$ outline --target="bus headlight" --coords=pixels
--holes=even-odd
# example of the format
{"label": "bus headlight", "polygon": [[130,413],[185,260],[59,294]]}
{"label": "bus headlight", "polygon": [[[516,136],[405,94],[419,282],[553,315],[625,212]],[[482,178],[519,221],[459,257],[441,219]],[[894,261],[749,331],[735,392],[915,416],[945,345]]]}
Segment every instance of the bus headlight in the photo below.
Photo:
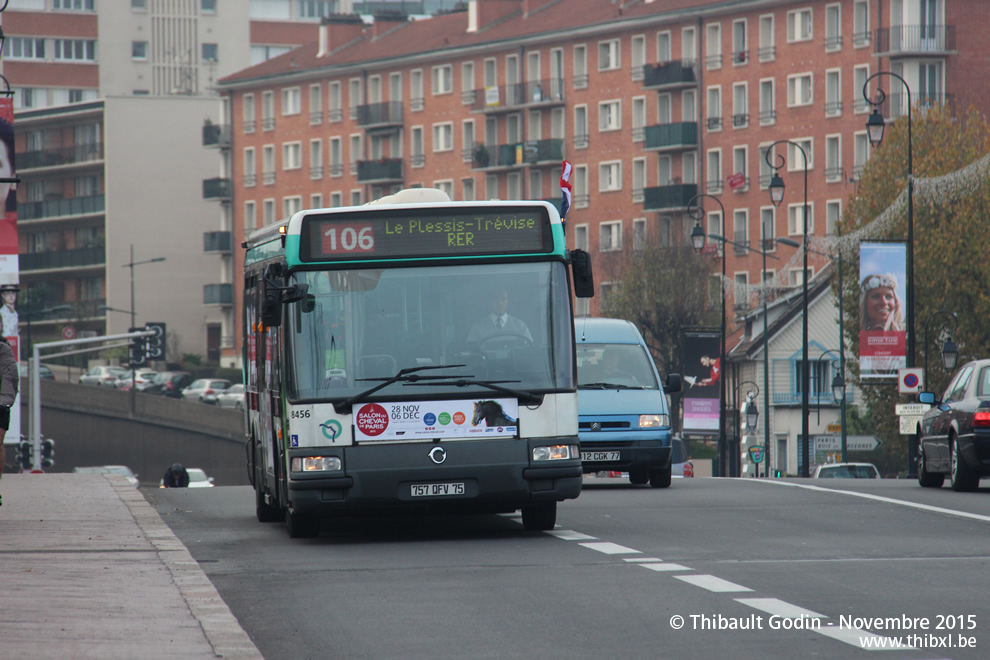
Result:
{"label": "bus headlight", "polygon": [[335,471],[339,471],[342,466],[341,459],[337,457],[329,457],[315,456],[313,457],[295,457],[291,459],[291,471],[296,472]]}
{"label": "bus headlight", "polygon": [[542,446],[533,448],[532,455],[534,461],[543,461],[564,460],[574,458],[580,458],[580,451],[578,445],[553,445],[551,446]]}
{"label": "bus headlight", "polygon": [[651,428],[669,426],[669,419],[668,415],[648,414],[650,415],[639,415],[639,426],[642,428]]}

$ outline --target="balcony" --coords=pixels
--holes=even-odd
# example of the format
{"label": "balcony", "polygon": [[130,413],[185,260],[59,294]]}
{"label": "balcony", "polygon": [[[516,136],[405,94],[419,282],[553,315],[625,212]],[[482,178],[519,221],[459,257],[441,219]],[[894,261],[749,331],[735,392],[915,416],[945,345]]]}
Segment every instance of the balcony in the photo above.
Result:
{"label": "balcony", "polygon": [[564,140],[561,138],[553,138],[526,142],[524,146],[524,157],[527,163],[533,165],[549,163],[558,164],[564,159]]}
{"label": "balcony", "polygon": [[517,109],[527,104],[526,83],[517,83],[508,85],[487,87],[482,89],[475,90],[475,97],[474,102],[471,106],[471,111],[476,112],[494,113]]}
{"label": "balcony", "polygon": [[945,55],[956,50],[955,26],[935,25],[904,25],[877,29],[874,53],[875,57],[899,57]]}
{"label": "balcony", "polygon": [[204,285],[204,294],[203,305],[233,305],[233,284],[229,283],[211,284]]}
{"label": "balcony", "polygon": [[204,200],[214,200],[229,201],[232,196],[232,181],[228,178],[214,178],[212,179],[203,180],[203,196]]}
{"label": "balcony", "polygon": [[562,105],[565,103],[564,85],[564,80],[559,78],[553,78],[551,79],[534,81],[525,83],[526,87],[526,95],[525,97],[527,105],[540,107]]}
{"label": "balcony", "polygon": [[475,169],[517,168],[529,165],[558,164],[564,158],[564,140],[560,138],[531,141],[500,145],[489,145],[479,144],[471,151],[471,166]]}
{"label": "balcony", "polygon": [[[884,119],[890,119],[906,115],[908,108],[908,95],[904,93],[887,94],[884,100],[880,105],[879,110]],[[926,93],[920,94],[916,92],[910,97],[915,109],[919,108],[923,109],[938,106],[942,106],[954,100],[954,94]]]}
{"label": "balcony", "polygon": [[18,204],[18,222],[35,220],[84,215],[101,214],[105,212],[105,195],[96,195],[98,196],[79,197],[22,203]]}
{"label": "balcony", "polygon": [[403,163],[402,159],[392,158],[367,161],[357,161],[357,176],[359,182],[364,183],[403,182]]}
{"label": "balcony", "polygon": [[693,86],[697,85],[697,64],[695,60],[674,60],[651,65],[644,65],[643,72],[643,88],[655,88],[667,89]]}
{"label": "balcony", "polygon": [[232,136],[231,127],[226,125],[218,125],[206,122],[202,128],[202,146],[208,147],[230,148],[232,143]]}
{"label": "balcony", "polygon": [[645,141],[644,150],[666,151],[697,148],[698,142],[698,129],[697,122],[681,122],[653,125],[645,128]]}
{"label": "balcony", "polygon": [[661,210],[686,209],[690,201],[698,192],[698,184],[674,184],[664,186],[644,188],[644,211]]}
{"label": "balcony", "polygon": [[403,123],[403,106],[401,102],[382,102],[357,106],[357,121],[360,126],[367,130],[399,128]]}
{"label": "balcony", "polygon": [[106,264],[105,250],[104,246],[20,254],[19,263],[22,272],[102,266]]}
{"label": "balcony", "polygon": [[232,233],[228,231],[217,231],[213,232],[206,232],[203,234],[204,244],[204,252],[209,252],[230,253],[232,250]]}
{"label": "balcony", "polygon": [[62,166],[103,161],[103,143],[83,144],[67,147],[16,153],[16,164],[18,172],[33,169]]}

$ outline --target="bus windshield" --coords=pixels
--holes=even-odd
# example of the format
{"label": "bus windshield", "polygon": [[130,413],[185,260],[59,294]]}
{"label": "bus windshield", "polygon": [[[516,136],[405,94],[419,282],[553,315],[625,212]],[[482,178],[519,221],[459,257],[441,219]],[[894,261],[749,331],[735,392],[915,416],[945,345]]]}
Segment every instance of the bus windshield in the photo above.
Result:
{"label": "bus windshield", "polygon": [[360,395],[405,369],[414,369],[422,380],[394,382],[360,400],[475,397],[496,394],[479,382],[531,393],[574,389],[572,329],[566,267],[559,261],[301,271],[294,274],[295,282],[309,283],[309,298],[288,306],[285,326],[287,397],[292,401],[339,401]]}

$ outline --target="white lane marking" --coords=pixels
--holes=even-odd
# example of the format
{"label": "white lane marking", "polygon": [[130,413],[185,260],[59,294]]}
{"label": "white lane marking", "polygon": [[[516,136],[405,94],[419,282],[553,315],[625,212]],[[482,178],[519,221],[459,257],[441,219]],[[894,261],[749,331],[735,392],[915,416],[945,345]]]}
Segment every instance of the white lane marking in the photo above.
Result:
{"label": "white lane marking", "polygon": [[687,571],[694,570],[690,568],[676,563],[646,563],[640,565],[657,572]]}
{"label": "white lane marking", "polygon": [[828,618],[827,616],[786,602],[775,598],[737,598],[735,601],[740,603],[769,614],[785,618]]}
{"label": "white lane marking", "polygon": [[713,592],[721,593],[726,592],[747,592],[753,590],[745,587],[722,579],[712,575],[696,575],[680,575],[674,576],[675,578]]}
{"label": "white lane marking", "polygon": [[810,485],[758,479],[741,479],[745,483],[755,482],[802,488],[810,490],[832,493],[839,493],[882,502],[895,504],[927,511],[972,519],[990,523],[990,516],[966,512],[886,497],[867,493],[828,488]]}
{"label": "white lane marking", "polygon": [[619,554],[642,554],[641,551],[633,549],[610,542],[588,542],[586,543],[578,543],[582,546],[608,555]]}
{"label": "white lane marking", "polygon": [[[900,645],[892,639],[863,630],[854,628],[844,628],[837,626],[825,626],[813,630],[823,635],[867,651],[908,650],[915,648],[906,644]],[[865,644],[861,642],[867,638],[877,640]],[[879,641],[887,639],[886,642]]]}
{"label": "white lane marking", "polygon": [[661,562],[662,560],[656,557],[631,557],[622,559],[626,562]]}
{"label": "white lane marking", "polygon": [[562,540],[595,540],[597,537],[584,534],[576,531],[560,529],[561,530],[550,530],[545,532]]}

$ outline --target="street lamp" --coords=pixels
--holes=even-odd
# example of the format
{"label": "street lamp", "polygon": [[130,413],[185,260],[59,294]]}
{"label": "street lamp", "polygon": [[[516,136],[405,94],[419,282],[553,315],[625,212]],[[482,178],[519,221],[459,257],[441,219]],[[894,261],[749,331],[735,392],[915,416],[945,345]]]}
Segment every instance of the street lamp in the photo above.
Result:
{"label": "street lamp", "polygon": [[[864,99],[875,108],[867,121],[868,137],[873,148],[878,148],[882,141],[885,125],[885,120],[878,110],[886,98],[886,93],[878,86],[876,102],[869,96],[868,89],[870,81],[879,76],[885,75],[900,81],[907,93],[907,122],[908,129],[907,152],[908,159],[907,196],[908,209],[907,214],[907,278],[906,293],[907,319],[906,366],[910,368],[914,367],[915,334],[914,329],[913,236],[913,182],[911,90],[907,82],[899,75],[889,71],[878,71],[865,80],[863,88]],[[911,434],[908,461],[908,478],[917,477],[917,467],[914,458],[917,454],[918,438],[917,434]]]}
{"label": "street lamp", "polygon": [[[799,477],[809,477],[809,396],[808,327],[808,249],[803,249],[802,291],[802,365],[801,369],[802,417],[801,462]],[[779,144],[788,144],[799,150],[803,157],[804,169],[804,186],[803,227],[802,234],[804,247],[807,248],[808,236],[808,203],[807,198],[808,156],[804,148],[799,144],[790,140],[785,139],[776,141],[767,147],[765,154],[765,160],[774,171],[770,186],[771,203],[778,208],[782,202],[784,195],[784,182],[777,172],[787,161],[783,156],[776,156],[776,163],[770,161],[774,152],[774,148]]]}
{"label": "street lamp", "polygon": [[[718,471],[720,476],[727,476],[726,456],[725,407],[726,394],[724,373],[726,366],[726,357],[725,352],[726,332],[725,293],[724,285],[726,262],[724,252],[722,258],[722,278],[720,282],[721,294],[721,323],[719,373],[719,385],[720,389],[719,404],[719,430],[717,454],[719,461]],[[705,193],[696,194],[689,202],[687,212],[696,221],[696,225],[691,234],[692,245],[696,251],[700,251],[704,245],[705,232],[701,227],[701,222],[705,215],[705,209],[697,203],[704,198],[710,198],[717,203],[721,211],[721,219],[723,226],[725,221],[725,209],[720,199]]]}
{"label": "street lamp", "polygon": [[136,312],[135,299],[134,276],[134,267],[140,265],[165,261],[165,257],[158,257],[147,260],[136,262],[134,260],[134,247],[132,243],[130,246],[130,262],[122,265],[130,270],[130,301],[131,329],[136,328]]}
{"label": "street lamp", "polygon": [[[845,392],[844,365],[841,364],[841,357],[837,360],[833,360],[833,365],[839,361],[839,368],[836,372],[831,384],[833,401],[839,403],[844,400]],[[821,374],[821,360],[827,355],[837,353],[833,348],[822,353],[818,359],[818,367],[817,371]],[[820,422],[820,416],[821,394],[822,387],[818,387],[817,406],[819,424]],[[845,457],[843,452],[842,462],[845,462]]]}
{"label": "street lamp", "polygon": [[[751,390],[746,393],[746,406],[740,411],[743,413],[746,427],[747,430],[751,431],[755,429],[758,421],[759,411],[755,403],[755,398],[760,392],[758,385],[754,381],[744,380],[736,385],[734,389],[734,398],[737,398],[739,389],[742,385],[749,384],[756,388],[755,392]],[[759,465],[756,463],[755,472],[755,477],[759,479]]]}
{"label": "street lamp", "polygon": [[952,327],[949,331],[949,335],[943,345],[941,353],[945,370],[951,372],[955,367],[958,356],[958,349],[951,337],[951,332],[957,328],[958,322],[957,315],[953,312],[945,310],[940,310],[927,317],[925,324],[925,342],[924,346],[925,358],[925,379],[928,380],[928,355],[929,351],[928,334],[929,324],[934,318],[945,315],[951,318],[952,322]]}

